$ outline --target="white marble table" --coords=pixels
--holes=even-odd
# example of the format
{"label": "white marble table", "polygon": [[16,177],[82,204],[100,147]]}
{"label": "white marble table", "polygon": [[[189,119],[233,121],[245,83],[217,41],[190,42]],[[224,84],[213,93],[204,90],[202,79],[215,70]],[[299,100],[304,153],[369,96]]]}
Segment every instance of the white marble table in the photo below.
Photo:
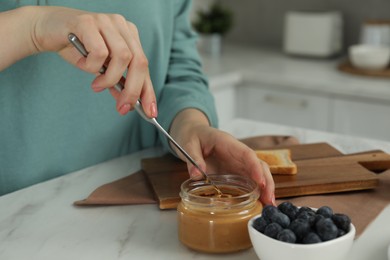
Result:
{"label": "white marble table", "polygon": [[[106,162],[0,197],[0,260],[38,259],[42,260],[81,259],[86,260],[111,259],[242,259],[258,259],[252,249],[237,254],[219,255],[204,254],[192,251],[180,244],[177,237],[176,214],[175,210],[161,211],[154,205],[142,205],[78,208],[71,205],[74,201],[84,198],[98,186],[125,176],[140,169],[140,159],[159,155],[163,152],[159,149],[150,149]],[[372,149],[382,149],[390,153],[390,144],[372,140],[359,139],[301,129],[237,119],[221,128],[239,138],[265,134],[274,134],[293,135],[299,138],[302,143],[306,143],[327,141],[343,152],[354,152]],[[390,243],[390,225],[383,225],[390,217],[390,210],[388,206],[357,240],[351,253],[349,259],[366,259],[385,260],[387,247]]]}

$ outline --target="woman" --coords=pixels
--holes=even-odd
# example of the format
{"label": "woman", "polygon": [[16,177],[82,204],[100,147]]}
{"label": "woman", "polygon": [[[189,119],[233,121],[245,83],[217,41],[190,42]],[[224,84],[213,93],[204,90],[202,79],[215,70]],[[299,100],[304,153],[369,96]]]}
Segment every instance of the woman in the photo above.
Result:
{"label": "woman", "polygon": [[[262,188],[261,201],[266,204],[274,203],[274,184],[268,167],[257,159],[253,151],[229,135],[216,129],[217,121],[213,98],[207,86],[196,49],[196,38],[190,26],[188,16],[191,4],[189,0],[158,1],[154,0],[132,1],[107,1],[51,0],[43,5],[35,0],[14,1],[8,0],[0,4],[0,19],[2,40],[0,44],[0,119],[2,123],[0,135],[0,195],[113,158],[153,146],[161,145],[186,160],[174,147],[170,147],[166,138],[158,133],[154,126],[146,122],[136,113],[130,113],[137,99],[141,99],[146,114],[151,117],[158,117],[158,121],[191,155],[203,169],[210,173],[223,172],[234,172],[251,176]],[[84,44],[89,53],[86,59],[68,42],[68,33],[75,33]],[[120,94],[113,87],[124,73],[126,76],[125,88]],[[200,178],[201,173],[188,162],[189,175],[194,178]],[[99,70],[105,64],[107,68],[106,74],[100,75]],[[114,110],[113,96],[116,102]]]}

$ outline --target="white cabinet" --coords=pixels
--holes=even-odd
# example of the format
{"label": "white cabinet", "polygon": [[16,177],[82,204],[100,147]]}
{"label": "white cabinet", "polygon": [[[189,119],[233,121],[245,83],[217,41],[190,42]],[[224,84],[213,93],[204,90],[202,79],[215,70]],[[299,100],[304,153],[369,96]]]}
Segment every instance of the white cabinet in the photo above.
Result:
{"label": "white cabinet", "polygon": [[212,92],[214,96],[216,107],[217,112],[219,120],[219,125],[222,126],[226,123],[232,120],[236,115],[236,86],[234,85],[228,85],[222,88],[213,89]]}
{"label": "white cabinet", "polygon": [[352,100],[335,98],[334,104],[333,121],[333,128],[335,132],[365,137],[390,141],[390,103],[383,102],[383,103],[373,100]]}
{"label": "white cabinet", "polygon": [[238,85],[240,85],[242,81],[242,75],[236,72],[232,72],[221,76],[216,76],[212,77],[209,81],[211,91],[214,97],[217,113],[219,120],[219,125],[222,126],[226,123],[230,122],[234,118],[236,117],[236,111],[237,99],[236,94]]}
{"label": "white cabinet", "polygon": [[313,95],[302,92],[278,88],[270,86],[265,87],[251,84],[246,84],[238,87],[237,92],[237,116],[250,119],[287,125],[327,131],[329,130],[329,116],[330,98],[326,96]]}
{"label": "white cabinet", "polygon": [[237,116],[254,120],[294,126],[338,133],[375,139],[390,141],[390,101],[381,101],[369,98],[360,98],[346,97],[339,95],[328,95],[291,88],[277,86],[277,87],[246,83],[237,87]]}

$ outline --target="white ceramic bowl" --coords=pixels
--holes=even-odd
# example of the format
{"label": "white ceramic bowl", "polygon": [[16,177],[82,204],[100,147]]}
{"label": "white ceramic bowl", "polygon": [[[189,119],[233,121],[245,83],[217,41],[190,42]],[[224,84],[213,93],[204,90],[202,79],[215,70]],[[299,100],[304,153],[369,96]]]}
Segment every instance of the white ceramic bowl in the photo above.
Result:
{"label": "white ceramic bowl", "polygon": [[390,47],[379,46],[364,44],[360,44],[358,45],[354,45],[349,47],[349,57],[352,64],[354,66],[357,68],[371,70],[380,70],[385,68],[389,65],[390,59]]}
{"label": "white ceramic bowl", "polygon": [[313,244],[308,244],[308,245],[283,242],[277,240],[269,237],[256,230],[252,225],[255,219],[256,219],[262,215],[257,215],[248,222],[248,228],[251,241],[254,249],[258,257],[262,260],[273,260],[277,259],[286,260],[284,259],[293,260],[341,260],[345,259],[352,246],[354,239],[356,230],[353,224],[351,224],[349,232],[341,237],[329,241]]}

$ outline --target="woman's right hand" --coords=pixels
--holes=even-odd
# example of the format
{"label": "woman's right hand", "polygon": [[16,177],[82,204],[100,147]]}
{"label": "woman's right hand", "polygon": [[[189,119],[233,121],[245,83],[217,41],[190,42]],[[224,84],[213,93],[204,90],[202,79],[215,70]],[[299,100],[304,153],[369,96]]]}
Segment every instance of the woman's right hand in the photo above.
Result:
{"label": "woman's right hand", "polygon": [[[97,75],[92,84],[92,89],[97,92],[108,88],[113,96],[117,101],[116,107],[119,113],[123,115],[134,108],[137,99],[141,99],[144,110],[149,117],[157,117],[156,99],[149,73],[148,61],[143,51],[137,28],[134,24],[126,20],[123,16],[116,14],[93,13],[69,8],[49,6],[40,7],[24,7],[20,8],[30,19],[30,38],[36,53],[50,51],[58,52],[64,59],[82,70]],[[68,38],[69,33],[74,33],[83,43],[89,54],[86,59],[69,43]],[[127,70],[127,79],[124,85],[124,89],[120,94],[113,87],[121,78]],[[99,71],[104,64],[107,68],[105,73],[100,76]]]}

